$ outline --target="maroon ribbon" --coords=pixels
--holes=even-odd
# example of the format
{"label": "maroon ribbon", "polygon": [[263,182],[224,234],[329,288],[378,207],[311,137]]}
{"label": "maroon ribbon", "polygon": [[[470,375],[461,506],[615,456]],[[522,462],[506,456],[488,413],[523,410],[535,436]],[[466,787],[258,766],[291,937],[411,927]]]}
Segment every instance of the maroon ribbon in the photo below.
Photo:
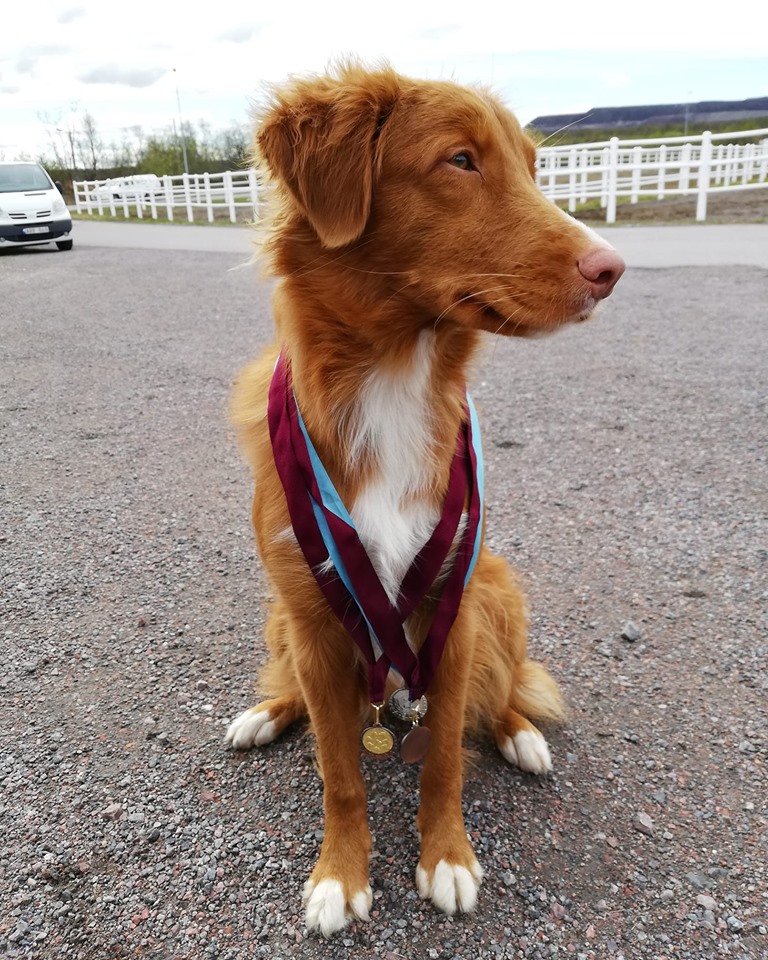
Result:
{"label": "maroon ribbon", "polygon": [[[375,703],[383,702],[387,674],[393,665],[404,678],[412,700],[418,699],[429,687],[437,671],[447,638],[457,615],[474,552],[481,511],[469,415],[462,423],[451,467],[448,488],[439,522],[402,580],[396,607],[392,604],[354,527],[324,503],[301,423],[291,382],[289,362],[280,354],[269,390],[268,421],[276,468],[283,487],[293,530],[312,574],[330,606],[367,660],[370,699]],[[468,518],[451,567],[442,586],[431,625],[418,653],[414,654],[406,640],[403,624],[429,594],[454,544],[466,501],[468,505]],[[328,564],[329,553],[315,511],[322,515],[353,592],[346,586],[337,570]],[[378,657],[369,631],[373,631],[382,652]]]}

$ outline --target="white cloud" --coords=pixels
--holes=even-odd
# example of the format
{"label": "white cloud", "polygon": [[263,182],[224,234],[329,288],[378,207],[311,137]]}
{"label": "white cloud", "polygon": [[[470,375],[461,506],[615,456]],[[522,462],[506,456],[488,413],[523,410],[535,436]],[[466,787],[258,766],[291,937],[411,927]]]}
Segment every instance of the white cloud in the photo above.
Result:
{"label": "white cloud", "polygon": [[167,72],[167,68],[162,67],[142,68],[135,68],[120,66],[113,64],[105,64],[87,71],[79,76],[80,81],[86,84],[111,84],[137,88],[149,87]]}
{"label": "white cloud", "polygon": [[62,24],[68,24],[86,15],[86,11],[84,7],[80,6],[75,7],[67,7],[60,12],[57,18],[58,22]]}

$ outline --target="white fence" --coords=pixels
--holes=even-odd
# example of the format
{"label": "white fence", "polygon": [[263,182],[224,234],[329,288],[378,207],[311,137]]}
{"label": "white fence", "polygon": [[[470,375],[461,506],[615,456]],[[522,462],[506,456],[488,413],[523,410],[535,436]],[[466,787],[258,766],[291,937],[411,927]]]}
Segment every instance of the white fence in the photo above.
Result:
{"label": "white fence", "polygon": [[537,181],[544,194],[556,202],[567,205],[570,212],[575,212],[579,205],[597,199],[606,212],[606,222],[614,223],[620,198],[629,198],[630,203],[676,195],[696,197],[696,220],[706,220],[708,195],[721,191],[768,187],[768,139],[746,143],[737,141],[749,138],[753,140],[768,135],[768,128],[715,135],[706,131],[702,136],[670,138],[663,140],[619,140],[538,148]]}
{"label": "white fence", "polygon": [[[716,192],[768,186],[768,138],[768,129],[655,140],[619,140],[538,148],[537,181],[545,195],[575,212],[579,206],[597,199],[610,224],[616,221],[617,207],[626,197],[631,202],[675,196],[696,196],[696,220],[705,221],[708,195]],[[191,222],[201,215],[206,219],[258,220],[262,186],[255,170],[160,177],[149,175],[98,181],[73,182],[75,205],[78,213],[164,218],[184,217]]]}
{"label": "white fence", "polygon": [[222,217],[234,223],[239,220],[257,220],[259,215],[259,200],[262,190],[257,173],[251,170],[213,174],[188,174],[173,176],[140,175],[103,180],[73,182],[75,207],[78,213],[148,217],[172,220],[176,217],[186,218],[190,223],[201,216],[211,222]]}

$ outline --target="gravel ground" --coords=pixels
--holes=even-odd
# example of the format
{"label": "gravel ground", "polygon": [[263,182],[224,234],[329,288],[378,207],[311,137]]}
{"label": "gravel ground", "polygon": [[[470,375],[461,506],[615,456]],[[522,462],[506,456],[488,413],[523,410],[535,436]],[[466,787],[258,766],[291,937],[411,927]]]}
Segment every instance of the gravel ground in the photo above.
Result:
{"label": "gravel ground", "polygon": [[0,258],[0,472],[4,518],[0,535],[2,750],[0,763],[0,955],[15,958],[355,958],[557,958],[687,960],[768,957],[768,838],[766,384],[768,273],[747,268],[629,271],[600,319],[545,341],[492,341],[479,367],[474,395],[484,420],[488,462],[490,542],[522,570],[532,609],[531,648],[560,678],[572,710],[566,726],[549,732],[556,772],[542,781],[510,769],[490,745],[480,743],[465,789],[466,821],[487,874],[475,916],[450,919],[418,900],[415,890],[417,771],[396,761],[366,764],[375,841],[373,918],[326,943],[304,928],[299,896],[322,837],[321,794],[309,740],[298,731],[259,753],[227,752],[222,741],[225,723],[251,702],[267,598],[249,531],[249,480],[226,422],[227,397],[234,372],[269,335],[268,290],[231,255],[76,248],[71,254],[29,250]]}

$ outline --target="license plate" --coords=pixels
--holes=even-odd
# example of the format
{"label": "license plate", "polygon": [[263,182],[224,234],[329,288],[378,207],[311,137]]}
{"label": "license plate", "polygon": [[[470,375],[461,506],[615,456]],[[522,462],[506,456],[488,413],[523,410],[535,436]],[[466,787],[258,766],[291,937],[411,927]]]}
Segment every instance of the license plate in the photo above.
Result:
{"label": "license plate", "polygon": [[34,226],[21,229],[24,235],[37,234],[44,234],[50,232],[50,228],[47,226]]}

